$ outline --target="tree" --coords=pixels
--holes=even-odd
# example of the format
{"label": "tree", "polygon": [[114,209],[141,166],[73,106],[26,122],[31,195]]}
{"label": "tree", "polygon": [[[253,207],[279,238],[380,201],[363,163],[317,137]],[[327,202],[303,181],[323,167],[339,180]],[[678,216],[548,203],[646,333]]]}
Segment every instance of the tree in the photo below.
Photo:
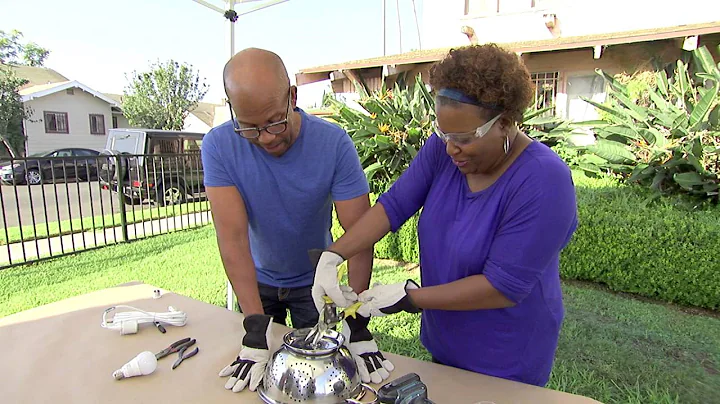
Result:
{"label": "tree", "polygon": [[151,64],[150,71],[141,73],[133,72],[130,84],[126,87],[122,101],[123,112],[131,125],[151,129],[182,130],[184,126],[184,121],[190,111],[196,107],[208,91],[208,86],[193,69],[191,65],[170,60],[164,63]]}
{"label": "tree", "polygon": [[32,112],[25,108],[18,90],[23,85],[27,83],[27,80],[17,77],[12,69],[6,68],[0,68],[0,136],[9,144],[16,156],[24,150],[25,138],[22,128],[24,118],[28,120]]}
{"label": "tree", "polygon": [[0,63],[5,64],[10,64],[34,66],[42,66],[49,55],[50,51],[32,42],[22,44],[20,41],[23,35],[19,30],[13,30],[8,33],[0,29]]}

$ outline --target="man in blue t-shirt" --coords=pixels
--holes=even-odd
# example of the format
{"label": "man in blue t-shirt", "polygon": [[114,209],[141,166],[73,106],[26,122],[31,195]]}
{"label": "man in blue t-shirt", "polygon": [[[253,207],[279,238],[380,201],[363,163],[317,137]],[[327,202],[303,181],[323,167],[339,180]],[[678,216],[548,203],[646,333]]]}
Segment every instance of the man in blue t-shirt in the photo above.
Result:
{"label": "man in blue t-shirt", "polygon": [[[291,85],[283,61],[273,52],[251,48],[239,52],[226,65],[223,77],[230,106],[231,120],[208,131],[201,146],[205,185],[214,221],[221,258],[228,278],[238,299],[239,309],[245,314],[244,325],[246,333],[237,359],[222,370],[220,376],[231,376],[225,387],[236,392],[247,386],[253,391],[257,388],[269,356],[269,336],[272,322],[285,324],[287,310],[294,328],[308,328],[318,323],[319,301],[313,299],[312,286],[337,282],[316,279],[315,268],[308,254],[310,250],[323,250],[332,243],[331,229],[333,203],[341,226],[347,229],[369,208],[369,187],[352,140],[339,126],[308,114],[296,106],[297,88]],[[341,307],[346,307],[361,292],[368,289],[373,256],[371,248],[348,262],[350,287],[322,290]],[[377,348],[370,336],[368,341],[375,352]]]}

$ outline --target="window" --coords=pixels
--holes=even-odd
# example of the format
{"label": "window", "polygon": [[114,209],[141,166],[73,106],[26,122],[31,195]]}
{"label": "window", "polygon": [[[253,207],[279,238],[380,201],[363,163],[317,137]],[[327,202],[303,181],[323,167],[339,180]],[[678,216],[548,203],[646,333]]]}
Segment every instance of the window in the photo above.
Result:
{"label": "window", "polygon": [[82,157],[95,156],[100,154],[91,150],[81,149],[74,149],[73,152],[75,156],[84,156]]}
{"label": "window", "polygon": [[71,157],[72,155],[72,154],[71,150],[68,150],[64,149],[55,152],[49,157]]}
{"label": "window", "polygon": [[112,128],[118,128],[118,117],[116,116],[112,116]]}
{"label": "window", "polygon": [[202,139],[193,139],[185,138],[183,144],[184,142],[184,153],[188,153],[199,152],[200,150]]}
{"label": "window", "polygon": [[537,109],[542,109],[548,107],[554,107],[556,100],[558,77],[558,72],[541,72],[537,73],[531,73],[531,79],[535,86],[535,100]]}
{"label": "window", "polygon": [[45,129],[46,133],[58,133],[69,134],[68,113],[62,112],[44,111],[44,117]]}
{"label": "window", "polygon": [[96,135],[105,135],[105,126],[104,115],[100,114],[89,114],[90,124],[90,133]]}
{"label": "window", "polygon": [[465,0],[465,14],[482,16],[493,15],[500,13],[508,13],[529,11],[535,7],[536,0]]}
{"label": "window", "polygon": [[148,154],[179,154],[181,146],[181,139],[175,139],[151,138],[148,143]]}
{"label": "window", "polygon": [[566,92],[567,93],[566,118],[572,121],[582,121],[598,119],[598,114],[594,106],[586,102],[583,97],[602,103],[605,99],[605,82],[603,78],[595,73],[590,75],[574,76],[568,77],[567,81]]}

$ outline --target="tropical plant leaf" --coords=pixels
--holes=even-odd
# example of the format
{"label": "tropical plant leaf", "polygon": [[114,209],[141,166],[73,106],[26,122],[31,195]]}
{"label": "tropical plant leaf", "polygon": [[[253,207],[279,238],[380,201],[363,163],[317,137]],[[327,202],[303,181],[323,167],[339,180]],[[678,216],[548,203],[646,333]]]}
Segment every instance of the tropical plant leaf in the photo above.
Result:
{"label": "tropical plant leaf", "polygon": [[618,164],[621,163],[636,161],[635,155],[623,145],[619,143],[602,139],[598,139],[595,144],[587,146],[588,150],[610,162]]}
{"label": "tropical plant leaf", "polygon": [[674,180],[677,184],[686,189],[691,189],[694,187],[703,185],[704,181],[701,175],[695,172],[685,172],[681,173],[675,173],[673,177]]}
{"label": "tropical plant leaf", "polygon": [[626,108],[626,113],[636,120],[643,122],[647,120],[648,115],[647,111],[643,108],[637,105],[625,95],[616,93],[611,95],[621,102]]}
{"label": "tropical plant leaf", "polygon": [[668,97],[669,95],[669,87],[668,78],[666,73],[663,69],[661,71],[657,73],[656,80],[658,87],[658,89],[663,97]]}
{"label": "tropical plant leaf", "polygon": [[703,123],[703,119],[711,109],[718,101],[718,91],[720,90],[719,83],[716,82],[711,89],[707,90],[700,100],[695,106],[689,118],[689,123],[691,126],[691,130],[695,130]]}
{"label": "tropical plant leaf", "polygon": [[698,48],[693,51],[693,55],[695,59],[703,69],[704,73],[710,74],[714,78],[716,82],[720,82],[720,70],[714,61],[712,55],[707,48],[704,46]]}
{"label": "tropical plant leaf", "polygon": [[597,108],[607,113],[612,115],[621,120],[622,123],[630,123],[631,121],[630,117],[624,111],[618,110],[597,102],[587,97],[581,96],[580,98],[585,101]]}
{"label": "tropical plant leaf", "polygon": [[376,172],[382,168],[382,165],[378,162],[374,162],[368,166],[363,170],[365,174],[368,181],[371,181],[372,178]]}
{"label": "tropical plant leaf", "polygon": [[635,130],[633,126],[617,125],[613,125],[609,126],[606,126],[602,129],[606,132],[619,135],[627,139],[639,140],[641,137],[639,133]]}

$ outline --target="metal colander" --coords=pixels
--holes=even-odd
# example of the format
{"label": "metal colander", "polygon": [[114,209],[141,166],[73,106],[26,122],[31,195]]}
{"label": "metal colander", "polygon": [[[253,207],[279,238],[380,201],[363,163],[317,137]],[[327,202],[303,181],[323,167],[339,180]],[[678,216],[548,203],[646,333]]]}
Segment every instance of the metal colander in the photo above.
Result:
{"label": "metal colander", "polygon": [[344,344],[344,337],[338,331],[328,330],[315,347],[305,339],[311,329],[304,328],[287,333],[284,337],[282,347],[272,355],[266,368],[263,381],[258,388],[259,395],[264,402],[269,404],[314,403],[340,404],[345,403],[359,403],[365,394],[366,390],[370,390],[376,396],[375,390],[362,383],[355,363],[348,349]]}

